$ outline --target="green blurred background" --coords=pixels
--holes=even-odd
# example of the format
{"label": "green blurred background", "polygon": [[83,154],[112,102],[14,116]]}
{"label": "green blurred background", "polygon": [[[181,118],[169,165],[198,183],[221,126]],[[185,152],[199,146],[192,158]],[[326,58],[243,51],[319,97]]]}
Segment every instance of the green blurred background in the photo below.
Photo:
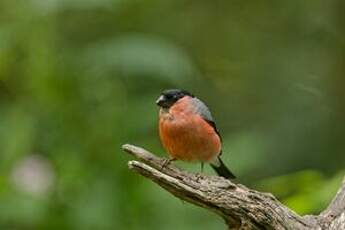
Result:
{"label": "green blurred background", "polygon": [[[207,103],[213,112],[224,141],[224,160],[238,177],[238,181],[258,190],[273,193],[284,203],[301,214],[316,213],[325,208],[336,191],[345,172],[345,76],[345,4],[343,0],[241,1],[217,1],[100,0],[0,0],[0,229],[160,229],[164,230],[187,229],[224,229],[222,220],[211,213],[178,200],[152,183],[128,170],[126,162],[132,158],[119,149],[123,143],[132,143],[146,148],[162,156],[166,156],[160,145],[157,134],[157,108],[154,101],[164,88],[183,88],[192,92]],[[198,173],[199,165],[176,163],[181,167]],[[205,173],[214,174],[208,167]]]}

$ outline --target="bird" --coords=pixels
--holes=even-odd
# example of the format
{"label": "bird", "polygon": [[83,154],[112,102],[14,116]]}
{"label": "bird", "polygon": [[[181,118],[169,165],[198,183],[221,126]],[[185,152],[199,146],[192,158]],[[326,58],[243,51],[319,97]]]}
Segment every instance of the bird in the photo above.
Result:
{"label": "bird", "polygon": [[167,89],[162,91],[155,103],[160,107],[159,112],[159,135],[162,145],[169,155],[168,164],[173,161],[178,160],[189,162],[201,162],[201,170],[204,164],[208,162],[218,175],[228,179],[233,179],[237,177],[229,170],[221,159],[222,149],[222,140],[211,113],[205,103],[186,90],[178,89]]}

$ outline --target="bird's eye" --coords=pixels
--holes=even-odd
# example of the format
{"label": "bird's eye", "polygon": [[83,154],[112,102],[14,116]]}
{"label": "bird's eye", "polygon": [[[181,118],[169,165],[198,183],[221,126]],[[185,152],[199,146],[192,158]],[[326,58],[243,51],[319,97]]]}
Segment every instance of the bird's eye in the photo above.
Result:
{"label": "bird's eye", "polygon": [[182,97],[182,94],[180,93],[176,94],[175,93],[174,98],[177,99]]}

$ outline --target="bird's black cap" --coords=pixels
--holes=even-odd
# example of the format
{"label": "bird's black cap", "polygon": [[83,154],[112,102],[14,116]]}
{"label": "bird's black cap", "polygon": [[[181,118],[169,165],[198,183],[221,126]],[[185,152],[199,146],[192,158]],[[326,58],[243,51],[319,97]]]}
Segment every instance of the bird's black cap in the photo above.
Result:
{"label": "bird's black cap", "polygon": [[181,98],[185,96],[189,96],[194,97],[192,94],[185,90],[177,89],[167,89],[163,91],[159,97],[156,101],[156,104],[161,107],[165,108],[169,108],[171,106],[177,101]]}

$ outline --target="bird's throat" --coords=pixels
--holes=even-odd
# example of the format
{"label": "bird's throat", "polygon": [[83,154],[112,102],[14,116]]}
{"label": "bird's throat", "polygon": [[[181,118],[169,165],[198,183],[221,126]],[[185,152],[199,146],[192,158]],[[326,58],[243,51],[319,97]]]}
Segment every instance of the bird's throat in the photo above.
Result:
{"label": "bird's throat", "polygon": [[173,115],[169,112],[169,108],[161,108],[160,111],[160,119],[167,120],[171,120],[173,119]]}

